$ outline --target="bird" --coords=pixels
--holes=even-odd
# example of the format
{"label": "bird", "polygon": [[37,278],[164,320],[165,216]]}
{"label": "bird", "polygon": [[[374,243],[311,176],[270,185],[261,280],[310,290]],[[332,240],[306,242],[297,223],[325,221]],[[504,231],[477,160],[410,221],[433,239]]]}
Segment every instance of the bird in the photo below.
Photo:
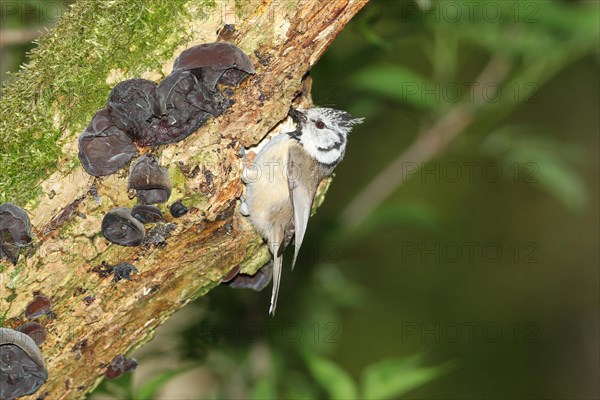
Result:
{"label": "bird", "polygon": [[348,134],[352,131],[353,127],[363,122],[365,118],[355,118],[347,112],[331,108],[314,107],[305,109],[290,109],[288,114],[296,126],[295,130],[278,134],[259,150],[251,166],[247,164],[245,148],[242,147],[243,169],[242,178],[246,187],[246,195],[241,197],[240,212],[249,219],[256,231],[266,240],[273,257],[272,263],[273,285],[269,314],[275,314],[282,273],[283,253],[293,238],[295,250],[292,265],[293,270],[305,235],[314,197],[320,182],[332,174],[337,165],[342,161],[346,150]]}

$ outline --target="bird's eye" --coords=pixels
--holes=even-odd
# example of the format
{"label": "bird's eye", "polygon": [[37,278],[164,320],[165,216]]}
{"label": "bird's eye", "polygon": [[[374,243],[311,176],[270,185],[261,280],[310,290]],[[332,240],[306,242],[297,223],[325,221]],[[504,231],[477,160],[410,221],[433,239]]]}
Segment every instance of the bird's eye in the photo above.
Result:
{"label": "bird's eye", "polygon": [[315,124],[318,129],[322,129],[325,128],[325,123],[323,121],[319,120]]}

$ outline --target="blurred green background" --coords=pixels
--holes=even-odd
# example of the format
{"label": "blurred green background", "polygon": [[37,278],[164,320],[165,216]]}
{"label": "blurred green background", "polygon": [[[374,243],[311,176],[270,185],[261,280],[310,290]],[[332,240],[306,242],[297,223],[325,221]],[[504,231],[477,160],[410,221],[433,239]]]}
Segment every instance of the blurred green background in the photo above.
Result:
{"label": "blurred green background", "polygon": [[[305,245],[295,271],[285,270],[276,318],[267,317],[270,288],[259,294],[221,286],[176,314],[159,332],[155,340],[133,354],[141,363],[135,373],[101,385],[90,398],[233,398],[594,399],[599,398],[599,125],[599,5],[597,1],[424,1],[372,0],[347,26],[312,71],[314,103],[347,110],[367,121],[352,133],[345,161],[339,166],[325,202],[309,224]],[[31,48],[29,36],[52,23],[68,2],[53,2],[57,13],[8,15],[4,0],[0,42],[2,80],[24,60],[24,52]],[[22,1],[37,10],[41,3]]]}

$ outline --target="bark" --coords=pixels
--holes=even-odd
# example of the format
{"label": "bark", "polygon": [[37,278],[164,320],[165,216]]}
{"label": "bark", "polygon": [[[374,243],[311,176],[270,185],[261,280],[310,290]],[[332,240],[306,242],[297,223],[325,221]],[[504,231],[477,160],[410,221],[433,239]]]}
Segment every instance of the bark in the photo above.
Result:
{"label": "bark", "polygon": [[[101,220],[107,211],[116,206],[132,207],[135,203],[127,194],[127,169],[107,178],[93,180],[78,164],[66,172],[65,166],[77,159],[77,140],[79,125],[61,127],[62,152],[58,157],[56,170],[39,182],[39,189],[26,207],[35,228],[34,244],[25,258],[22,254],[18,266],[0,265],[0,315],[4,326],[15,327],[24,322],[24,309],[37,292],[52,299],[54,316],[41,318],[49,336],[41,348],[49,368],[49,380],[31,399],[47,392],[47,399],[80,399],[100,382],[107,366],[115,355],[124,354],[150,340],[156,328],[181,307],[215,287],[230,270],[240,264],[242,272],[253,273],[271,256],[262,240],[237,210],[243,187],[240,177],[241,163],[238,154],[241,144],[249,148],[261,141],[283,121],[292,104],[310,104],[310,84],[307,73],[340,31],[368,0],[281,2],[265,0],[259,2],[217,2],[217,11],[197,20],[185,21],[189,35],[179,40],[177,49],[165,63],[145,76],[157,80],[170,71],[174,59],[185,47],[217,40],[217,30],[227,23],[235,23],[235,31],[226,38],[250,55],[258,72],[236,90],[234,106],[222,116],[212,120],[184,141],[157,149],[161,164],[168,167],[174,182],[174,190],[169,203],[180,199],[192,210],[180,219],[166,218],[177,226],[164,246],[151,245],[128,248],[111,245],[100,233]],[[104,260],[112,265],[121,262],[133,263],[139,271],[131,281],[115,282],[94,271]],[[71,21],[64,17],[42,46],[52,46],[64,39],[56,34]],[[117,69],[114,76],[105,78],[113,84],[124,78]],[[14,84],[28,86],[28,75],[21,75]],[[110,58],[109,48],[95,50]],[[190,1],[185,7],[199,7],[196,1]],[[96,110],[88,110],[90,119]],[[98,204],[94,190],[102,200]],[[84,31],[80,40],[87,40]]]}

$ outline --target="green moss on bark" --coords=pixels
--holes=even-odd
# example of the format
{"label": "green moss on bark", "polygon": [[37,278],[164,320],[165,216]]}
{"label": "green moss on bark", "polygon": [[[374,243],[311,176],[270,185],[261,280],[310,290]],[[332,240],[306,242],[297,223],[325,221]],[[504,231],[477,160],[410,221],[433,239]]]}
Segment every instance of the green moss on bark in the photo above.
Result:
{"label": "green moss on bark", "polygon": [[10,201],[21,204],[36,202],[39,183],[57,169],[67,172],[80,163],[71,154],[67,157],[62,154],[63,145],[77,137],[97,110],[105,105],[108,94],[116,81],[141,76],[145,73],[159,71],[179,46],[188,42],[187,22],[212,12],[216,6],[214,1],[194,2],[192,8],[187,0],[117,0],[108,2],[81,1],[73,5],[68,13],[62,16],[55,29],[42,37],[30,55],[30,62],[14,75],[3,91],[3,96],[0,102],[0,203]]}

